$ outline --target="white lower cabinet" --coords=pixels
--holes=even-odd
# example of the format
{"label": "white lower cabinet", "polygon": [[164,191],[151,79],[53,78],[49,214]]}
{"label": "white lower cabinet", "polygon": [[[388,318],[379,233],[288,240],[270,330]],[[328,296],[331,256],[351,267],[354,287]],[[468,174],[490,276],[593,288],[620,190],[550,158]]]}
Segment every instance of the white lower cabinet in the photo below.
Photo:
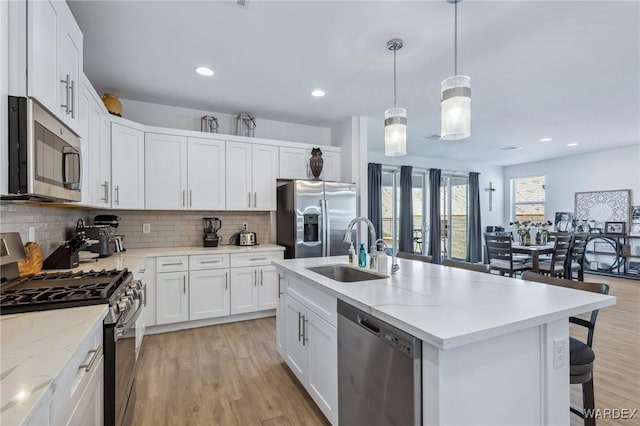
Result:
{"label": "white lower cabinet", "polygon": [[217,270],[198,270],[189,272],[189,319],[194,320],[226,316],[230,314],[229,293],[229,273],[228,269],[221,269]]}
{"label": "white lower cabinet", "polygon": [[[311,303],[304,303],[296,298],[292,293],[284,292],[284,312],[278,311],[279,317],[283,312],[285,317],[276,319],[277,333],[278,339],[284,338],[281,344],[285,353],[284,360],[327,418],[333,424],[337,423],[338,386],[337,381],[337,328],[317,315],[310,307],[314,305],[313,293],[303,293],[304,299]],[[337,302],[334,297],[333,311],[337,310]]]}
{"label": "white lower cabinet", "polygon": [[66,425],[73,426],[102,425],[104,417],[103,412],[104,386],[104,357],[101,357],[99,361],[95,364],[95,368],[83,393],[77,403]]}
{"label": "white lower cabinet", "polygon": [[231,268],[231,314],[236,314],[263,310],[276,309],[278,302],[278,280],[275,266],[267,266]]}
{"label": "white lower cabinet", "polygon": [[286,332],[285,328],[286,298],[286,294],[284,293],[283,280],[283,276],[281,273],[277,273],[278,285],[278,300],[276,314],[276,345],[278,353],[279,353],[283,359],[286,355]]}
{"label": "white lower cabinet", "polygon": [[185,321],[189,320],[189,316],[188,277],[188,272],[184,271],[178,272],[169,272],[157,274],[156,285],[156,324],[159,325]]}

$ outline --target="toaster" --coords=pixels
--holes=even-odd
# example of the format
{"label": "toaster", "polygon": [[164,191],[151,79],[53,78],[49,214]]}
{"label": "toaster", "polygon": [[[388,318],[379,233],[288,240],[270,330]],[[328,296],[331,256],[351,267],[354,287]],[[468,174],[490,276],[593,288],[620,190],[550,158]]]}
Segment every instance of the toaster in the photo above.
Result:
{"label": "toaster", "polygon": [[244,231],[243,231],[238,234],[238,245],[241,246],[252,246],[257,244],[256,232]]}

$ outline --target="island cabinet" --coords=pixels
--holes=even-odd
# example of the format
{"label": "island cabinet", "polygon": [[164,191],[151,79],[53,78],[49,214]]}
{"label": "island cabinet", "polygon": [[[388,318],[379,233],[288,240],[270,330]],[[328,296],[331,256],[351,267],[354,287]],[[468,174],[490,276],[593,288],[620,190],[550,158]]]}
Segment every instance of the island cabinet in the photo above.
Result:
{"label": "island cabinet", "polygon": [[278,176],[278,146],[254,144],[239,142],[227,142],[226,165],[226,178],[231,190],[226,192],[226,210],[276,210],[276,180]]}
{"label": "island cabinet", "polygon": [[282,271],[277,271],[283,278],[285,290],[281,297],[281,308],[278,312],[277,327],[277,346],[283,349],[286,363],[330,422],[336,425],[338,420],[337,413],[338,394],[337,371],[337,298],[318,291],[302,281]]}

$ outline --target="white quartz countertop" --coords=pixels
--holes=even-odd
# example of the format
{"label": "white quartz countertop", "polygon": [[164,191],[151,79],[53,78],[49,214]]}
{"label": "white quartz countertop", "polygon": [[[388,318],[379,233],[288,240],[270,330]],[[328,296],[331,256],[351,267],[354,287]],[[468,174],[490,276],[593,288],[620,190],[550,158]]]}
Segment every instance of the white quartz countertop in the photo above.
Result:
{"label": "white quartz countertop", "polygon": [[316,286],[340,299],[441,349],[449,349],[493,337],[576,315],[615,304],[615,297],[532,282],[496,275],[465,270],[403,259],[396,259],[401,269],[391,277],[376,280],[346,283],[335,281],[307,269],[308,267],[338,264],[347,264],[347,256],[281,260],[272,262],[277,266],[313,282]]}
{"label": "white quartz countertop", "polygon": [[52,384],[78,347],[98,321],[102,322],[107,312],[107,304],[0,316],[1,371],[0,376],[0,425],[16,425],[24,423],[41,402],[46,403],[47,398],[54,390]]}
{"label": "white quartz countertop", "polygon": [[[70,271],[112,269],[120,269],[127,268],[131,271],[135,271],[141,260],[150,257],[189,255],[224,254],[229,253],[246,253],[266,251],[285,251],[284,247],[273,244],[262,244],[254,246],[242,246],[226,245],[208,248],[187,246],[187,247],[148,248],[132,249],[128,249],[124,252],[119,253],[115,253],[111,256],[103,258],[99,258],[95,261],[81,262],[79,266]],[[46,270],[42,272],[56,272],[53,270]]]}

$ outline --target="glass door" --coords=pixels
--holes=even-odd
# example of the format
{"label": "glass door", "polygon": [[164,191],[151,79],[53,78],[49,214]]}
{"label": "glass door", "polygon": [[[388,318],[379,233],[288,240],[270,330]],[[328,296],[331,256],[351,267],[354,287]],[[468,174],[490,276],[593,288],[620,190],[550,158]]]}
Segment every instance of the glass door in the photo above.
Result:
{"label": "glass door", "polygon": [[466,258],[467,240],[468,196],[468,177],[464,176],[447,175],[443,175],[441,179],[440,195],[441,209],[441,254],[443,258],[447,257],[464,260]]}
{"label": "glass door", "polygon": [[399,208],[399,179],[399,172],[396,170],[383,170],[382,175],[382,238],[390,249],[392,249],[394,253],[397,252],[398,242]]}

